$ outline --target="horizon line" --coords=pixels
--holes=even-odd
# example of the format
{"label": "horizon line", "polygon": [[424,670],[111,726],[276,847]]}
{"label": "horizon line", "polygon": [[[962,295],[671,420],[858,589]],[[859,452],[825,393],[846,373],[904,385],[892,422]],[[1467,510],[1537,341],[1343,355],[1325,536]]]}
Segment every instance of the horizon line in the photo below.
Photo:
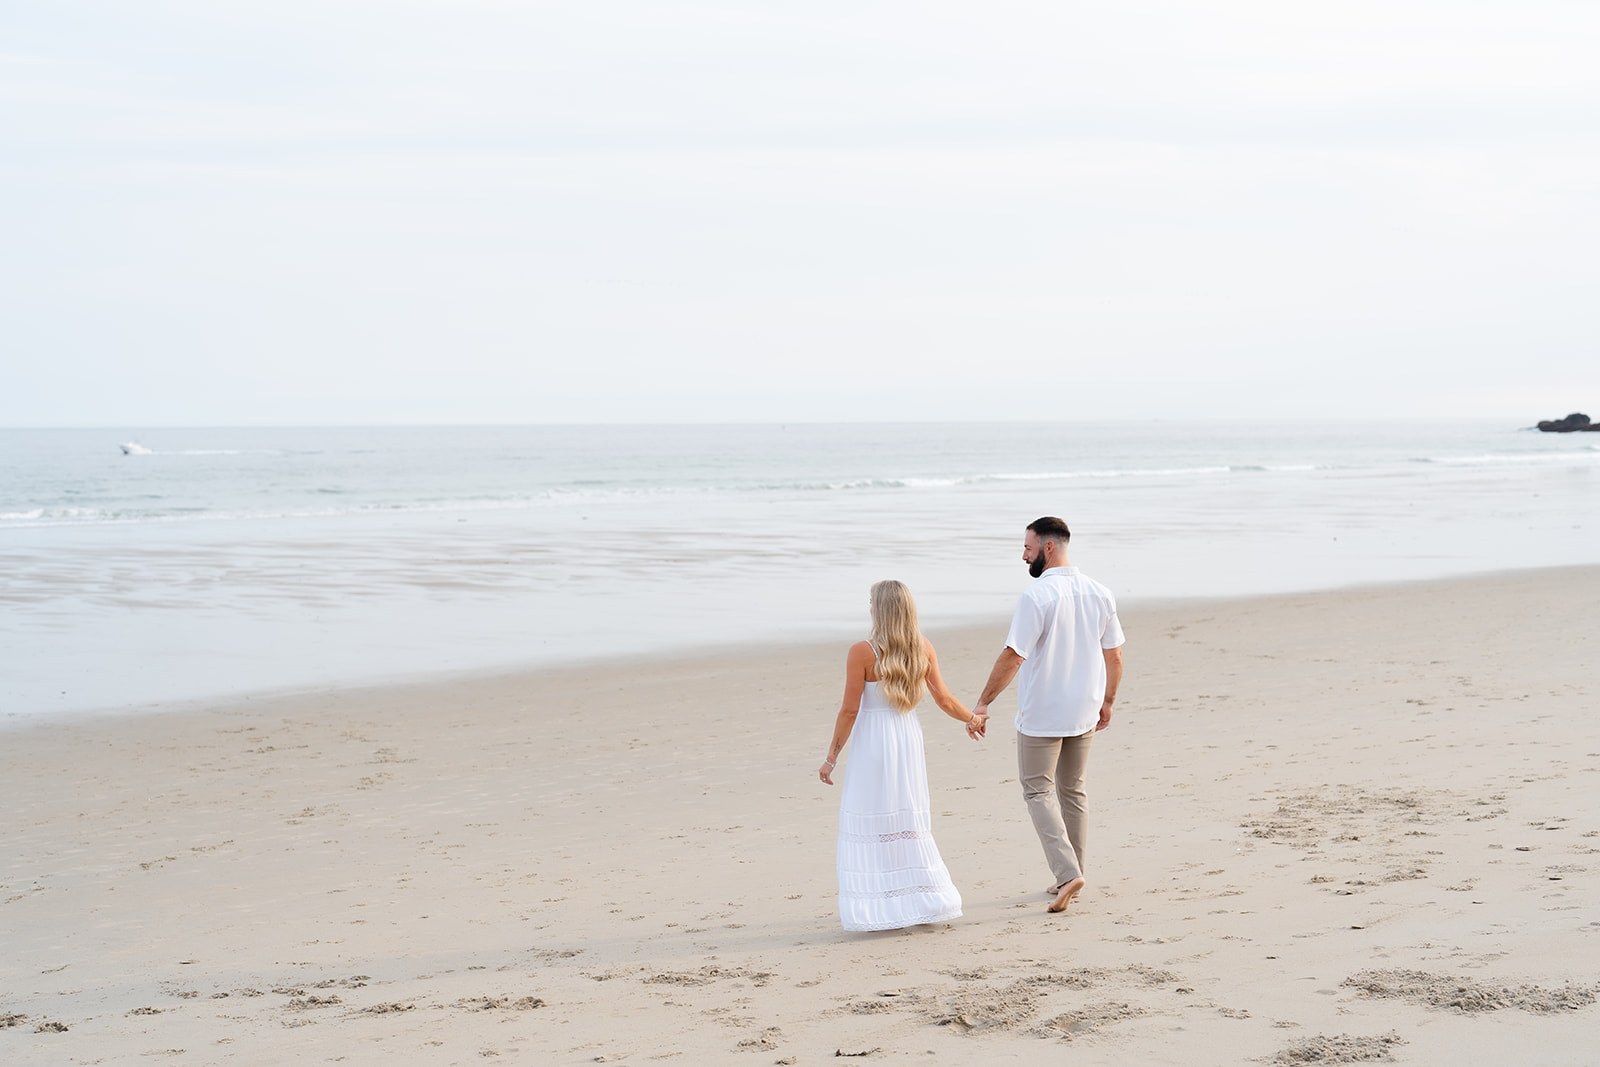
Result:
{"label": "horizon line", "polygon": [[[1483,422],[1508,421],[1504,416],[1431,414],[1407,416],[1387,415],[1318,416],[1136,416],[1052,419],[983,417],[961,418],[818,418],[730,420],[610,421],[379,421],[343,422],[303,421],[216,423],[104,423],[0,424],[0,431],[117,431],[287,429],[468,429],[654,427],[806,426],[887,424],[902,425],[932,425],[952,423],[967,425],[1173,424],[1198,423],[1299,424],[1364,423]],[[1513,429],[1537,429],[1534,422]]]}

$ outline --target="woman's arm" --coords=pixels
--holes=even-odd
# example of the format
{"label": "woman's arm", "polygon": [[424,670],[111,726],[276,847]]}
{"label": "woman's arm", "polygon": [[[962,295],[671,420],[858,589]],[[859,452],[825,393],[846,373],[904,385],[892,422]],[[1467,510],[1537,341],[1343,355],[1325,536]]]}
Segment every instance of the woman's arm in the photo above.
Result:
{"label": "woman's arm", "polygon": [[869,667],[874,658],[870,644],[863,640],[852,646],[848,652],[844,695],[836,720],[827,756],[819,769],[819,777],[823,782],[832,785],[831,774],[849,737],[859,710]]}
{"label": "woman's arm", "polygon": [[973,714],[947,688],[940,673],[936,654],[932,644],[924,639],[928,662],[926,682],[929,693],[937,706],[948,715],[967,726],[970,735],[976,738],[984,734],[984,717]]}

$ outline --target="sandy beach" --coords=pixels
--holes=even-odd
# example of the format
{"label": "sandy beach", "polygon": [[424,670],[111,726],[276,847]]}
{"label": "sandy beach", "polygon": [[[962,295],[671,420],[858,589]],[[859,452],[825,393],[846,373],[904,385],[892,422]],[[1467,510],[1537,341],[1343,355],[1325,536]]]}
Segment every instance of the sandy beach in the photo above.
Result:
{"label": "sandy beach", "polygon": [[[1597,566],[1125,611],[1127,672],[1114,725],[1097,739],[1089,773],[1093,818],[1086,893],[1064,916],[1045,914],[1047,873],[1016,784],[1009,692],[982,744],[924,705],[935,834],[966,907],[957,921],[888,934],[848,934],[838,929],[833,864],[838,795],[815,778],[839,695],[843,644],[254,699],[169,712],[42,721],[0,733],[0,795],[7,821],[0,861],[0,1060],[8,1064],[378,1062],[652,1063],[1037,1062],[1041,1054],[1087,1064],[1394,1061],[1591,1063],[1600,1026],[1600,719],[1596,706]],[[934,635],[951,688],[970,702],[1004,639],[1005,619]]]}

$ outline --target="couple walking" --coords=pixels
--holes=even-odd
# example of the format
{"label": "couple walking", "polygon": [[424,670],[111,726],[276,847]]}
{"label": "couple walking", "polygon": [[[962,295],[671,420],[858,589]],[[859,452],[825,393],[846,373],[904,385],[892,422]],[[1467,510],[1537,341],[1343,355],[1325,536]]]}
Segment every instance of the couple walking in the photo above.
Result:
{"label": "couple walking", "polygon": [[1043,517],[1027,526],[1022,557],[1036,581],[1019,599],[1007,641],[974,708],[969,711],[944,685],[933,646],[919,632],[915,605],[907,588],[898,581],[877,582],[871,590],[872,638],[849,649],[845,694],[820,778],[828,785],[847,740],[855,740],[842,780],[837,859],[841,919],[845,930],[886,930],[960,917],[962,903],[933,840],[922,734],[915,708],[926,691],[943,712],[963,724],[972,739],[984,737],[990,704],[1019,673],[1016,721],[1019,775],[1026,804],[1053,875],[1049,912],[1064,911],[1085,885],[1083,862],[1087,824],[1084,784],[1088,752],[1094,733],[1108,726],[1122,669],[1123,636],[1111,593],[1067,563],[1068,527],[1060,518]]}

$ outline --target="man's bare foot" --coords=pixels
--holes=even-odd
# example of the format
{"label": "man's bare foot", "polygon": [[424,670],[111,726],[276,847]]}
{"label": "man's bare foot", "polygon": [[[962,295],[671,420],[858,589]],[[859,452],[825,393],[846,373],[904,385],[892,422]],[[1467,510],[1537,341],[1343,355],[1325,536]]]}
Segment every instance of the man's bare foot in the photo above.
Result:
{"label": "man's bare foot", "polygon": [[1052,903],[1048,906],[1047,912],[1056,913],[1065,911],[1075,897],[1082,891],[1086,884],[1086,880],[1080,876],[1060,886]]}

